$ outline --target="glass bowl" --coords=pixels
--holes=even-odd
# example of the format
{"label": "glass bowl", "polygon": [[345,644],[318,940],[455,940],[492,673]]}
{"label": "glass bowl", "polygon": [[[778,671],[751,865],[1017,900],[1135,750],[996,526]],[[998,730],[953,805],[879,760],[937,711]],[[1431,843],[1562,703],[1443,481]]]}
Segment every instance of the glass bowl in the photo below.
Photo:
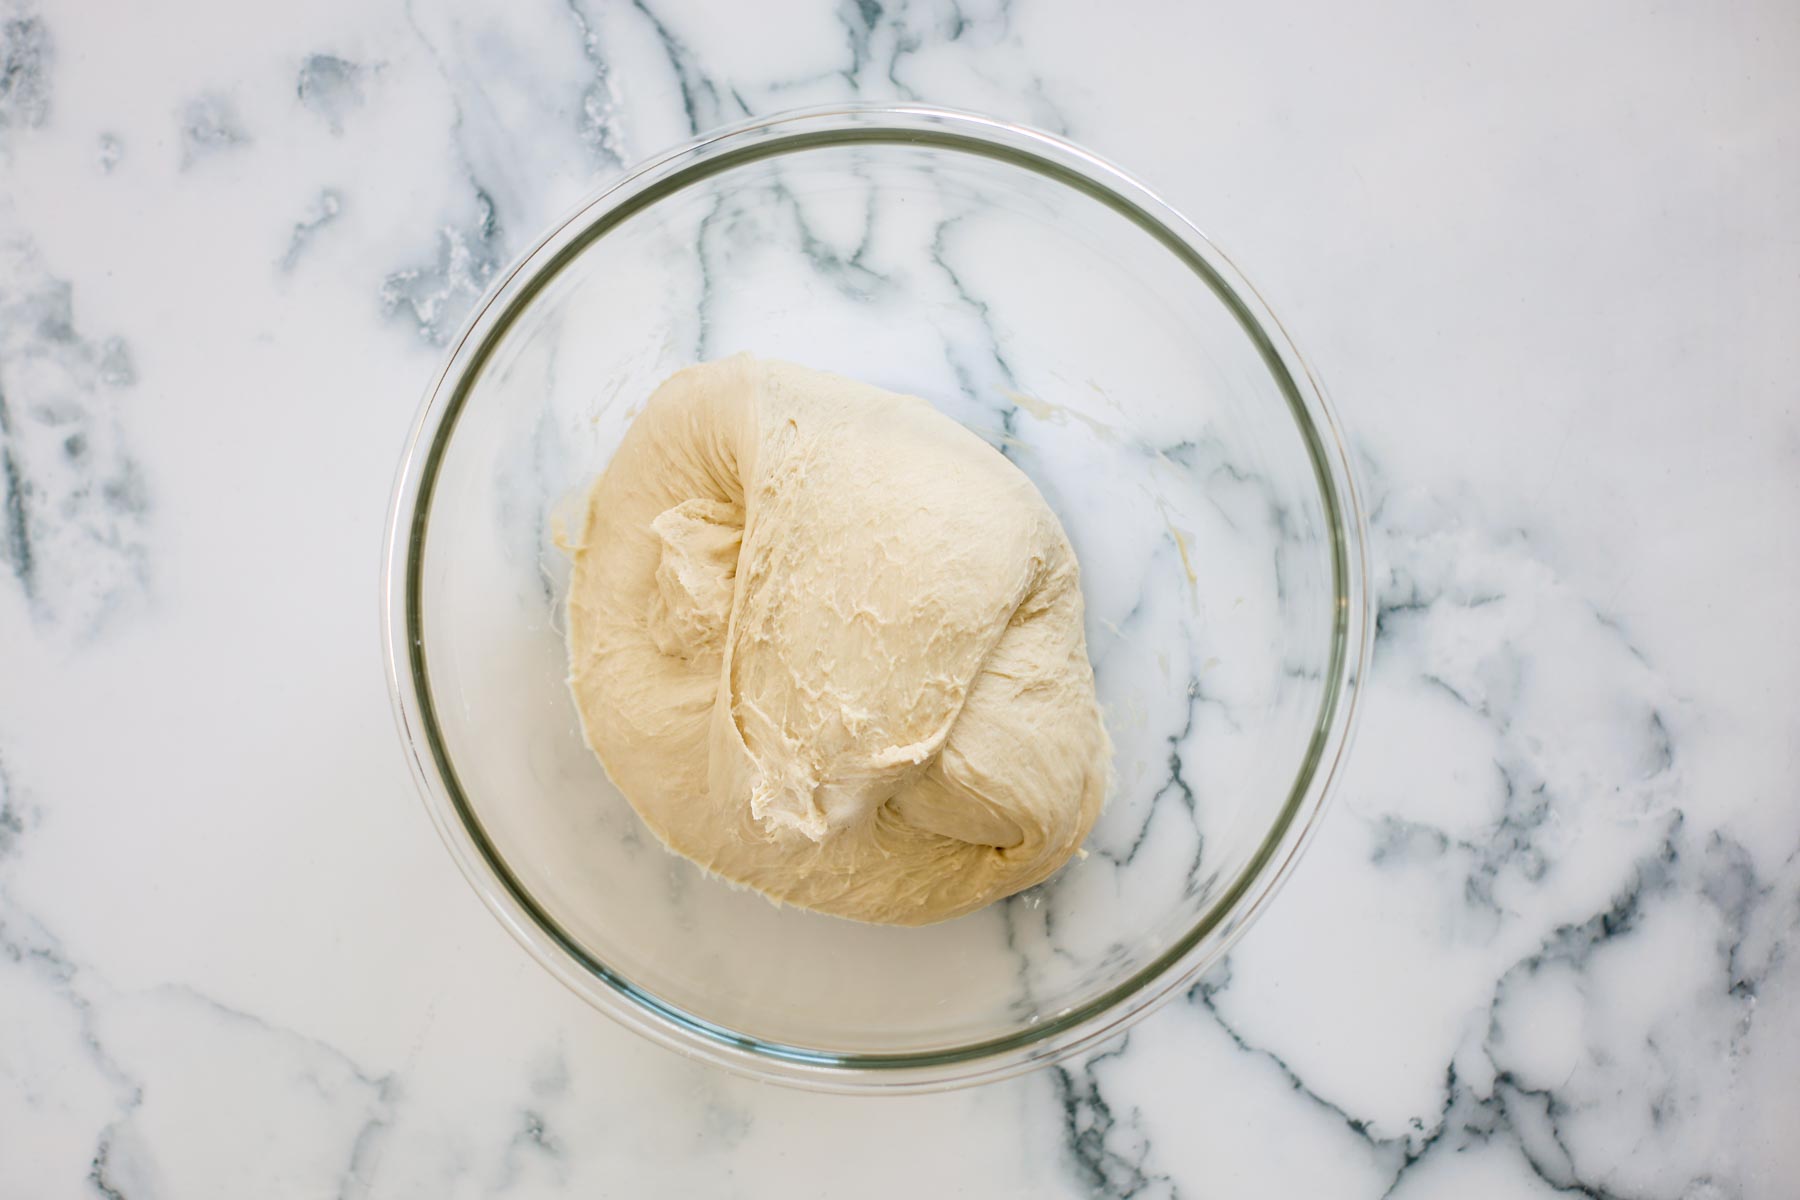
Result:
{"label": "glass bowl", "polygon": [[[1267,308],[1214,246],[1142,185],[1067,141],[984,117],[912,106],[820,109],[755,120],[659,157],[582,205],[497,279],[460,334],[428,393],[401,462],[391,513],[383,590],[386,659],[401,735],[431,815],[459,865],[494,913],[553,974],[611,1017],[673,1048],[764,1078],[838,1090],[925,1090],[1002,1077],[1063,1057],[1127,1027],[1220,958],[1296,861],[1343,758],[1368,636],[1360,514],[1343,441],[1321,392]],[[669,854],[642,825],[584,743],[567,686],[562,607],[570,569],[558,539],[645,397],[676,368],[741,351],[803,363],[925,398],[997,446],[1033,479],[1062,520],[1083,567],[1088,646],[1115,754],[1115,788],[1083,854],[1044,884],[964,918],[925,928],[876,927],[772,905]]]}

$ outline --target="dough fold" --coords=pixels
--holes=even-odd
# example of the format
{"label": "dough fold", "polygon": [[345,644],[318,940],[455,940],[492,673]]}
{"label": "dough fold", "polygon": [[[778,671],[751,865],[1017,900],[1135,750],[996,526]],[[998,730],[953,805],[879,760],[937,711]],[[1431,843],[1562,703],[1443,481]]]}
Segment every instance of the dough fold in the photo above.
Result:
{"label": "dough fold", "polygon": [[797,366],[741,356],[680,371],[655,392],[590,492],[567,607],[572,689],[588,743],[647,825],[675,852],[778,901],[863,921],[916,925],[955,917],[1042,881],[1077,850],[1104,803],[1110,755],[1086,654],[1078,564],[1058,521],[1028,479],[999,453],[923,401]]}

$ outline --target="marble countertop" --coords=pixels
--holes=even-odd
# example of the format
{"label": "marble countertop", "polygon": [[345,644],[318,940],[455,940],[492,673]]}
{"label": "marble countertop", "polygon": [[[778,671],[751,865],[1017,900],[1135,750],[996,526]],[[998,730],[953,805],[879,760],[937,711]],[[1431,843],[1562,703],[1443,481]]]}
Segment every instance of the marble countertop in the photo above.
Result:
{"label": "marble countertop", "polygon": [[[1789,1197],[1800,1169],[1800,632],[1800,235],[1800,12],[1791,5],[1235,5],[960,0],[708,6],[671,0],[122,5],[6,0],[0,14],[0,1197],[893,1196]],[[1235,255],[1331,386],[1365,474],[1379,620],[1365,713],[1349,777],[1292,883],[1220,971],[1107,1049],[1016,1081],[937,1097],[845,1100],[752,1084],[643,1043],[568,995],[489,919],[428,826],[395,740],[381,668],[375,578],[396,454],[442,344],[496,270],[582,193],[655,150],[745,114],[856,96],[968,106],[1066,133],[1137,171]]]}

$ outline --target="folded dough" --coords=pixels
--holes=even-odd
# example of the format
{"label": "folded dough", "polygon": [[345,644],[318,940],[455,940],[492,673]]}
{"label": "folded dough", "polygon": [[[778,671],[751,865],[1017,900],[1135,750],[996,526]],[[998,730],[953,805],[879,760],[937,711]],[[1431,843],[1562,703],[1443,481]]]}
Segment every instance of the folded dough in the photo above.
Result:
{"label": "folded dough", "polygon": [[741,356],[680,371],[655,392],[589,494],[568,603],[571,685],[588,742],[647,825],[675,852],[778,901],[863,921],[915,925],[956,917],[1043,880],[1075,852],[1102,808],[1110,760],[1085,647],[1078,564],[1058,521],[1025,475],[987,444],[922,401],[802,367]]}

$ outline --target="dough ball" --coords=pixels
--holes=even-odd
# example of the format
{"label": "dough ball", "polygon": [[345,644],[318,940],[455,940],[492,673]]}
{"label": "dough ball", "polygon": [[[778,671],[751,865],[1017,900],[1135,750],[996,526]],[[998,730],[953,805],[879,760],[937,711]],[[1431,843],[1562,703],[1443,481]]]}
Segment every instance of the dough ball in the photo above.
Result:
{"label": "dough ball", "polygon": [[672,849],[712,872],[782,902],[858,920],[914,925],[956,917],[1044,880],[1075,852],[1101,811],[1111,760],[1086,653],[1078,564],[1058,521],[1025,475],[995,450],[925,402],[818,371],[741,356],[680,371],[656,391],[590,493],[567,606],[572,689],[588,743],[647,825]]}

